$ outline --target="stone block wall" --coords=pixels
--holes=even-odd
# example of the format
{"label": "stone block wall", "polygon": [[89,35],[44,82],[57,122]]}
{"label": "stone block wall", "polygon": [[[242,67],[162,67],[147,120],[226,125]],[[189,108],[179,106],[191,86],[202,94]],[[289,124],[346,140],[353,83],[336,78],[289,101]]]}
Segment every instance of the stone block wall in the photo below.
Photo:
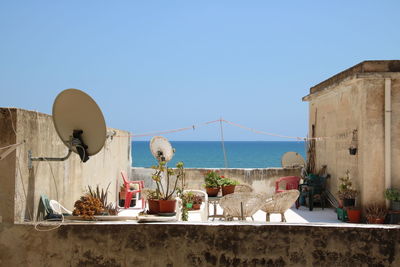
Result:
{"label": "stone block wall", "polygon": [[329,266],[400,266],[399,249],[400,231],[398,227],[340,227],[323,225],[313,226],[290,224],[217,224],[213,225],[197,224],[93,224],[63,225],[56,230],[44,232],[35,231],[32,225],[10,225],[0,224],[0,266],[150,266],[154,267],[163,266],[177,267],[184,266]]}

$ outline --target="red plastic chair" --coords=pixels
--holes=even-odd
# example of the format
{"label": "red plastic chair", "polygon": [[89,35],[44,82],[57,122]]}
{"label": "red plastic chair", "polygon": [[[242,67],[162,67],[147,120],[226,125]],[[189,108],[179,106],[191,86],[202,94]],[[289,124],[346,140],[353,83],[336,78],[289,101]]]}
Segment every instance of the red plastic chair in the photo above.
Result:
{"label": "red plastic chair", "polygon": [[[282,177],[277,180],[275,184],[275,193],[283,192],[287,190],[296,189],[298,190],[299,188],[300,177],[294,176],[289,176],[285,177]],[[296,202],[296,208],[298,208],[300,206],[299,199]],[[284,189],[281,188],[280,183],[284,183]]]}
{"label": "red plastic chair", "polygon": [[[132,198],[134,194],[138,194],[143,191],[142,190],[144,187],[144,182],[143,180],[137,181],[128,181],[125,177],[122,171],[121,174],[121,175],[123,179],[126,193],[125,196],[125,201],[124,208],[126,209],[130,207],[130,205]],[[145,207],[145,201],[143,197],[141,196],[142,203],[142,207],[140,208],[135,208],[138,209],[144,209]],[[139,189],[136,190],[132,190],[131,187],[132,184],[137,184]]]}

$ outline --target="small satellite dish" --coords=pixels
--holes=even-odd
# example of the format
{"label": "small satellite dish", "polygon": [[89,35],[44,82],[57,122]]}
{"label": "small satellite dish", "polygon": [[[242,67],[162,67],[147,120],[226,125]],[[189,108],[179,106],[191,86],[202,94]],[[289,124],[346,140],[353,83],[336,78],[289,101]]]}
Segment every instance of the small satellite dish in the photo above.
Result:
{"label": "small satellite dish", "polygon": [[69,149],[67,156],[60,158],[32,158],[30,153],[30,161],[41,161],[45,160],[50,161],[62,161],[67,159],[70,155],[72,151],[79,154],[82,161],[86,162],[90,156],[97,154],[103,147],[106,140],[107,131],[105,121],[102,112],[94,100],[87,94],[77,89],[66,89],[57,96],[54,102],[52,111],[53,115],[53,123],[57,133],[62,141]]}
{"label": "small satellite dish", "polygon": [[167,162],[171,160],[174,155],[175,150],[172,147],[170,143],[165,137],[160,136],[156,136],[151,139],[150,144],[150,149],[152,154],[159,162],[163,161]]}
{"label": "small satellite dish", "polygon": [[295,152],[287,152],[282,156],[281,160],[282,168],[304,167],[306,164],[305,160],[304,159],[299,153]]}

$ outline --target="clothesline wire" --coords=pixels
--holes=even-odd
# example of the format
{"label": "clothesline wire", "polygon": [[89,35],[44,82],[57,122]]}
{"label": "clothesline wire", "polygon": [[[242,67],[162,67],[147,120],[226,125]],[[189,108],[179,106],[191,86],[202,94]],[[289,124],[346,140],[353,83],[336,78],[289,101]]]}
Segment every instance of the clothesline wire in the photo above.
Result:
{"label": "clothesline wire", "polygon": [[252,128],[230,121],[221,118],[219,119],[210,121],[202,123],[196,124],[186,127],[168,130],[161,131],[149,132],[137,134],[133,133],[129,135],[118,135],[114,137],[130,137],[134,138],[143,137],[149,137],[159,135],[169,134],[174,133],[190,130],[194,130],[197,128],[211,124],[224,122],[225,123],[254,133],[259,134],[282,138],[290,139],[294,139],[300,141],[309,141],[313,140],[320,141],[326,139],[337,137],[337,136],[313,137],[305,137],[291,136],[273,133],[263,131]]}

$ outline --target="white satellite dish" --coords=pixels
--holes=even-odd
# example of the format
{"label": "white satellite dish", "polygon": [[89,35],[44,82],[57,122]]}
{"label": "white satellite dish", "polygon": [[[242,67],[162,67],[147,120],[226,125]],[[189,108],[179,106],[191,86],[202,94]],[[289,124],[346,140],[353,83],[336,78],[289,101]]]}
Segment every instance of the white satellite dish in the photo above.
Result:
{"label": "white satellite dish", "polygon": [[295,152],[287,152],[282,156],[281,160],[282,168],[304,167],[306,164],[305,160],[304,159],[299,153]]}
{"label": "white satellite dish", "polygon": [[174,151],[175,152],[170,143],[165,137],[160,136],[156,136],[151,139],[150,144],[150,149],[152,154],[159,162],[163,161],[167,162],[171,160],[174,155]]}
{"label": "white satellite dish", "polygon": [[56,131],[60,138],[69,150],[67,155],[63,158],[33,158],[29,156],[30,160],[35,161],[41,161],[45,160],[50,161],[62,161],[68,158],[72,151],[79,154],[82,161],[86,162],[90,156],[97,154],[103,147],[106,140],[106,127],[104,118],[100,109],[94,100],[88,94],[76,89],[66,89],[57,96],[54,102],[52,111],[53,115],[53,121]]}

